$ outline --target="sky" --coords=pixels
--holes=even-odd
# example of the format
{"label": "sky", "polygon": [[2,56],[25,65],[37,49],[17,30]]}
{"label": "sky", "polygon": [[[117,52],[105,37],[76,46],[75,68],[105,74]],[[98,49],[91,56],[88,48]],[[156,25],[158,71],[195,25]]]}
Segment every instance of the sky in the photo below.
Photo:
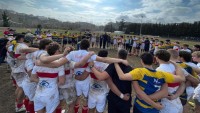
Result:
{"label": "sky", "polygon": [[104,25],[109,22],[114,22],[119,21],[123,18],[126,22],[145,23],[172,23],[189,22],[200,21],[200,0],[0,0],[0,8],[5,9],[12,10],[16,12],[30,14],[37,16],[43,16],[52,18],[57,19],[64,22],[66,21],[75,22],[89,22],[98,25]]}

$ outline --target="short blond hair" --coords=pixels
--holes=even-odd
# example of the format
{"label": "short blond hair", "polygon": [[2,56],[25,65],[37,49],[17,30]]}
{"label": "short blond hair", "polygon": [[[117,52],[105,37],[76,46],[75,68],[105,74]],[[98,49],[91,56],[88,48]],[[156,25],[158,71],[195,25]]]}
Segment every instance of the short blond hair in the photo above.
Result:
{"label": "short blond hair", "polygon": [[179,52],[177,50],[171,49],[166,50],[170,53],[171,57],[171,58],[176,59],[179,57]]}
{"label": "short blond hair", "polygon": [[200,58],[200,51],[196,51],[192,53],[192,56],[196,56],[196,57]]}

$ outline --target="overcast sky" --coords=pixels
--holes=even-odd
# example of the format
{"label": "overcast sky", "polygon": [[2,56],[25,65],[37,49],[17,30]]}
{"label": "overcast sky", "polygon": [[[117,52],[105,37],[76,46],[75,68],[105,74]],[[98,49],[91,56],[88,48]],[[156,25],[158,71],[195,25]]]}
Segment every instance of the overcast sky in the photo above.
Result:
{"label": "overcast sky", "polygon": [[114,22],[119,20],[124,19],[129,22],[144,22],[163,23],[186,22],[192,22],[200,20],[200,0],[0,0],[0,8],[6,9],[13,10],[20,13],[32,14],[38,16],[42,16],[54,18],[63,21],[80,22],[78,21],[86,22],[95,23],[93,24],[101,25],[111,21]]}

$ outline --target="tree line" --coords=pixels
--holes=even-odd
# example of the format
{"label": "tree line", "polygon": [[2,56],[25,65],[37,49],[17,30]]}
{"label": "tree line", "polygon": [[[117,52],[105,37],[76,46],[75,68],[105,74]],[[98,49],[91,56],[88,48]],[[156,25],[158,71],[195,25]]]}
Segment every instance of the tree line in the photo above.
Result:
{"label": "tree line", "polygon": [[191,23],[170,23],[166,24],[156,23],[136,23],[124,22],[124,20],[120,20],[122,21],[114,23],[112,22],[108,23],[105,27],[105,31],[110,32],[112,32],[116,30],[123,31],[128,34],[133,34],[140,35],[140,31],[142,35],[152,35],[156,36],[173,37],[199,37],[200,39],[200,21],[195,22]]}

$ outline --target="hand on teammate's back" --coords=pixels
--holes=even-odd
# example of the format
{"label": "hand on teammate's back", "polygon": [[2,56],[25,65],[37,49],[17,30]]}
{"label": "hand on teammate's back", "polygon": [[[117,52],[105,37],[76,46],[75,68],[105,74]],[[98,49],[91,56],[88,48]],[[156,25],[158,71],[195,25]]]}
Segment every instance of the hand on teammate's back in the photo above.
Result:
{"label": "hand on teammate's back", "polygon": [[88,66],[93,66],[94,64],[93,60],[92,62],[89,63]]}
{"label": "hand on teammate's back", "polygon": [[35,63],[36,66],[42,66],[42,62],[41,64],[40,60],[36,60]]}
{"label": "hand on teammate's back", "polygon": [[130,95],[131,94],[128,93],[124,94],[124,96],[123,100],[128,101],[130,99]]}
{"label": "hand on teammate's back", "polygon": [[163,105],[159,102],[156,102],[155,106],[154,107],[159,110],[163,109]]}

